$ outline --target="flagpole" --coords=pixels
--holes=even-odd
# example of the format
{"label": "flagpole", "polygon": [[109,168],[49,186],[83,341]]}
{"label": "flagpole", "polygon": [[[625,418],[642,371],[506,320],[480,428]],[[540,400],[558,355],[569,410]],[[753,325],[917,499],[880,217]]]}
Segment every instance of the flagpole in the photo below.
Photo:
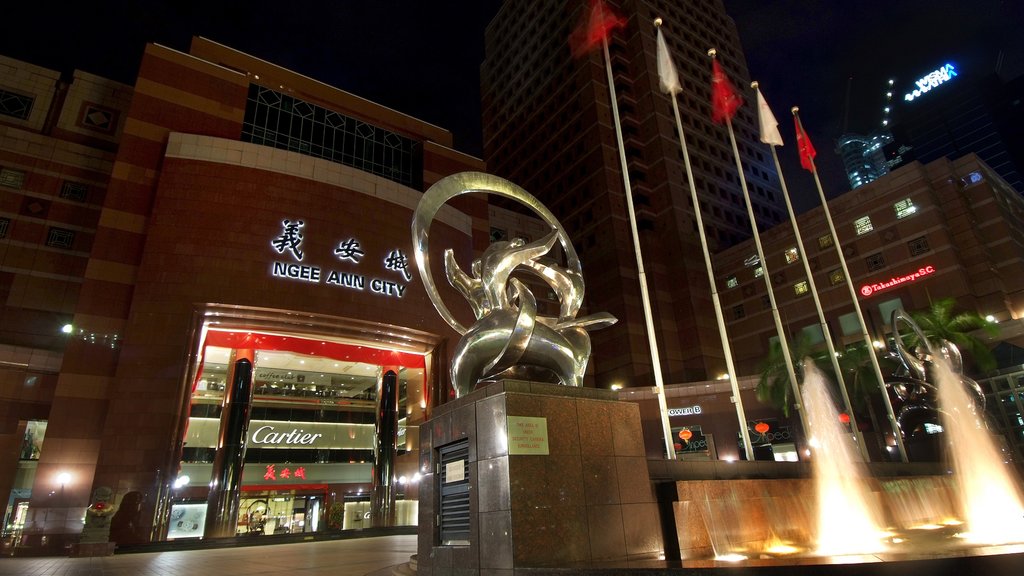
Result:
{"label": "flagpole", "polygon": [[[862,332],[862,337],[867,347],[867,352],[879,382],[884,403],[900,456],[903,462],[909,461],[903,440],[885,384],[885,379],[882,373],[873,344],[867,330],[865,321],[840,243],[813,158],[809,155],[807,159],[810,164],[812,172],[833,241],[833,245],[838,256],[850,295]],[[791,110],[800,132],[806,134],[803,129],[798,112],[799,108],[795,106]]]}
{"label": "flagpole", "polygon": [[[673,110],[690,191],[691,198],[710,287],[712,300],[726,364],[726,368],[736,409],[738,422],[747,460],[753,460],[753,451],[735,370],[732,353],[728,337],[721,303],[716,284],[695,184],[679,110],[676,93],[670,92]],[[660,28],[662,20],[659,18],[655,20],[655,26]]]}
{"label": "flagpole", "polygon": [[602,45],[609,90],[612,112],[624,188],[638,272],[639,282],[654,376],[667,459],[675,461],[676,457],[669,421],[668,411],[657,343],[639,237],[624,145],[621,128],[607,38],[602,36]]}
{"label": "flagpole", "polygon": [[[802,398],[797,380],[787,337],[781,319],[770,278],[770,272],[764,254],[757,227],[757,223],[744,173],[732,124],[730,115],[726,114],[725,119],[739,179],[758,258],[762,269],[762,274],[769,298],[772,313],[790,384],[796,401],[800,419],[806,433],[808,433],[804,413]],[[717,55],[717,50],[713,48],[708,51],[708,55],[714,60]]]}
{"label": "flagpole", "polygon": [[[865,462],[870,461],[851,403],[842,371],[838,361],[838,357],[816,287],[800,231],[777,154],[776,145],[772,143],[768,143],[779,178],[782,193],[796,240],[801,260],[818,316],[821,330],[827,346],[829,356],[834,370],[851,426],[861,454]],[[811,433],[806,420],[806,411],[801,401],[801,415],[806,435]],[[754,81],[750,86],[758,91],[760,104],[761,98],[758,82]]]}

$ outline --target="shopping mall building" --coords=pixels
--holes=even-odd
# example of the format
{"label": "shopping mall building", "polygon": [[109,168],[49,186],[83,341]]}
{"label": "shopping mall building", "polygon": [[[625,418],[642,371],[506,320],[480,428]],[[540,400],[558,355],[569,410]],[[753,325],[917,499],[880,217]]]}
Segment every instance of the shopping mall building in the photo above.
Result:
{"label": "shopping mall building", "polygon": [[[124,545],[173,538],[316,531],[369,526],[386,509],[388,523],[416,523],[420,458],[418,428],[450,394],[446,374],[457,336],[433,309],[412,261],[410,218],[424,190],[448,174],[485,168],[480,160],[454,150],[450,132],[200,37],[187,54],[157,45],[147,46],[133,87],[77,71],[72,77],[0,56],[0,498],[4,498],[7,542],[54,551],[81,538],[87,507],[106,497],[117,508],[110,520],[110,539]],[[1001,320],[1005,339],[1019,338],[1024,295],[1024,202],[976,157],[906,167],[834,202],[834,212],[856,287],[880,285],[862,297],[873,337],[885,338],[887,314],[897,305],[915,310],[944,295]],[[773,333],[761,275],[749,241],[714,256],[719,279],[756,458],[795,460],[806,454],[795,417],[756,402],[753,386]],[[666,397],[678,457],[693,460],[742,459],[735,400],[726,382],[670,383]],[[433,249],[453,248],[463,267],[494,238],[542,237],[540,221],[491,206],[482,195],[452,199],[432,223]],[[844,346],[859,336],[820,209],[801,217],[803,236],[833,330]],[[766,257],[788,327],[814,335],[815,318],[787,224],[765,232]],[[648,458],[665,456],[656,396],[627,384],[620,398],[640,403]],[[992,393],[1010,434],[1024,438],[1019,380],[1006,376]],[[469,306],[454,309],[464,324],[471,320]],[[462,297],[438,281],[444,300]]]}
{"label": "shopping mall building", "polygon": [[[412,257],[410,221],[422,191],[447,174],[484,168],[481,160],[453,150],[450,132],[203,38],[195,38],[188,54],[153,44],[146,47],[134,87],[75,71],[73,79],[26,63],[0,58],[0,407],[0,492],[9,506],[5,527],[24,546],[59,547],[78,538],[87,506],[104,497],[117,506],[110,537],[124,543],[203,535],[208,500],[240,490],[237,525],[221,526],[219,534],[314,531],[330,526],[365,527],[373,484],[390,483],[391,512],[400,523],[415,523],[418,425],[448,390],[441,385],[455,334],[438,316],[422,288]],[[452,200],[433,222],[434,246],[451,248],[466,262],[483,248],[496,221],[512,235],[539,235],[531,223],[488,207],[486,197],[470,195]],[[249,425],[244,469],[231,439],[240,418]],[[241,415],[221,408],[228,393],[240,404],[248,391],[253,399]],[[393,447],[376,443],[390,435]]]}

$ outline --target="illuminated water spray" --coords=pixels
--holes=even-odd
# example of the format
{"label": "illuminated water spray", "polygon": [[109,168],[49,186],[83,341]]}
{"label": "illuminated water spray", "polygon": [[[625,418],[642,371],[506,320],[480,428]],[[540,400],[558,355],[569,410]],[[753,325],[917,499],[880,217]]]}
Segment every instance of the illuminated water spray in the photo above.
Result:
{"label": "illuminated water spray", "polygon": [[839,420],[838,413],[827,390],[827,380],[808,358],[804,361],[805,371],[803,398],[807,412],[810,442],[813,450],[812,465],[818,501],[818,524],[817,553],[821,555],[840,555],[872,553],[882,551],[884,534],[880,529],[878,504],[869,491],[865,466],[857,456],[858,451],[851,436]]}
{"label": "illuminated water spray", "polygon": [[953,372],[943,358],[938,357],[938,399],[942,425],[950,444],[949,455],[961,497],[967,532],[960,535],[970,542],[981,544],[1003,544],[1024,541],[1024,505],[1010,465],[1006,463],[984,423],[984,416],[971,400],[959,376]]}

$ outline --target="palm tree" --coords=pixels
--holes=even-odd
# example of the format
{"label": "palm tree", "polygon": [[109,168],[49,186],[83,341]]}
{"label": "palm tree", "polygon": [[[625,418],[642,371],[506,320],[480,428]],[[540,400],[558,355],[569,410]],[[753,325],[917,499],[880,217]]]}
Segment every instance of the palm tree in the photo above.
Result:
{"label": "palm tree", "polygon": [[[772,342],[768,356],[762,364],[760,377],[756,392],[757,400],[776,407],[782,410],[784,415],[788,417],[794,402],[793,393],[780,342],[776,340]],[[791,356],[798,379],[802,380],[802,363],[805,358],[812,355],[813,348],[807,335],[801,332],[790,340],[790,348]]]}
{"label": "palm tree", "polygon": [[[982,340],[972,333],[981,328],[991,335],[997,334],[998,330],[994,323],[987,320],[975,312],[965,312],[953,313],[957,302],[952,298],[945,298],[932,303],[928,309],[910,314],[930,342],[937,343],[942,340],[946,340],[954,344],[964,353],[972,358],[977,369],[984,373],[996,368],[997,363],[992,352]],[[905,343],[909,348],[919,344],[916,334],[910,333]]]}
{"label": "palm tree", "polygon": [[[870,398],[879,395],[880,389],[866,344],[860,343],[849,347],[839,355],[839,364],[853,407],[858,411],[867,410],[871,420],[877,430],[878,423]],[[787,417],[793,402],[792,392],[780,345],[776,340],[772,345],[768,356],[763,364],[756,392],[758,400],[779,408]],[[794,360],[798,378],[803,381],[803,362],[809,358],[832,383],[837,382],[833,365],[826,350],[816,348],[805,333],[801,332],[791,340],[791,356]],[[882,356],[879,360],[883,368],[883,374],[890,372],[889,368],[896,365]]]}

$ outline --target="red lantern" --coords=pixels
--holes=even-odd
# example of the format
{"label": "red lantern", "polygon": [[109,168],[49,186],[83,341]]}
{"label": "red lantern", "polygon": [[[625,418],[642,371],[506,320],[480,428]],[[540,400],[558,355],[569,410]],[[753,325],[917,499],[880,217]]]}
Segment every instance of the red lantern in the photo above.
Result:
{"label": "red lantern", "polygon": [[767,423],[763,422],[759,422],[754,426],[754,430],[760,434],[764,434],[769,431],[770,427]]}
{"label": "red lantern", "polygon": [[845,425],[850,423],[850,418],[849,414],[845,413],[840,413],[838,417],[840,422]]}
{"label": "red lantern", "polygon": [[689,429],[683,428],[685,429],[680,430],[678,434],[679,438],[684,441],[688,441],[692,438],[693,434]]}
{"label": "red lantern", "polygon": [[678,443],[674,443],[673,446],[675,450],[682,450],[683,447],[682,444]]}

